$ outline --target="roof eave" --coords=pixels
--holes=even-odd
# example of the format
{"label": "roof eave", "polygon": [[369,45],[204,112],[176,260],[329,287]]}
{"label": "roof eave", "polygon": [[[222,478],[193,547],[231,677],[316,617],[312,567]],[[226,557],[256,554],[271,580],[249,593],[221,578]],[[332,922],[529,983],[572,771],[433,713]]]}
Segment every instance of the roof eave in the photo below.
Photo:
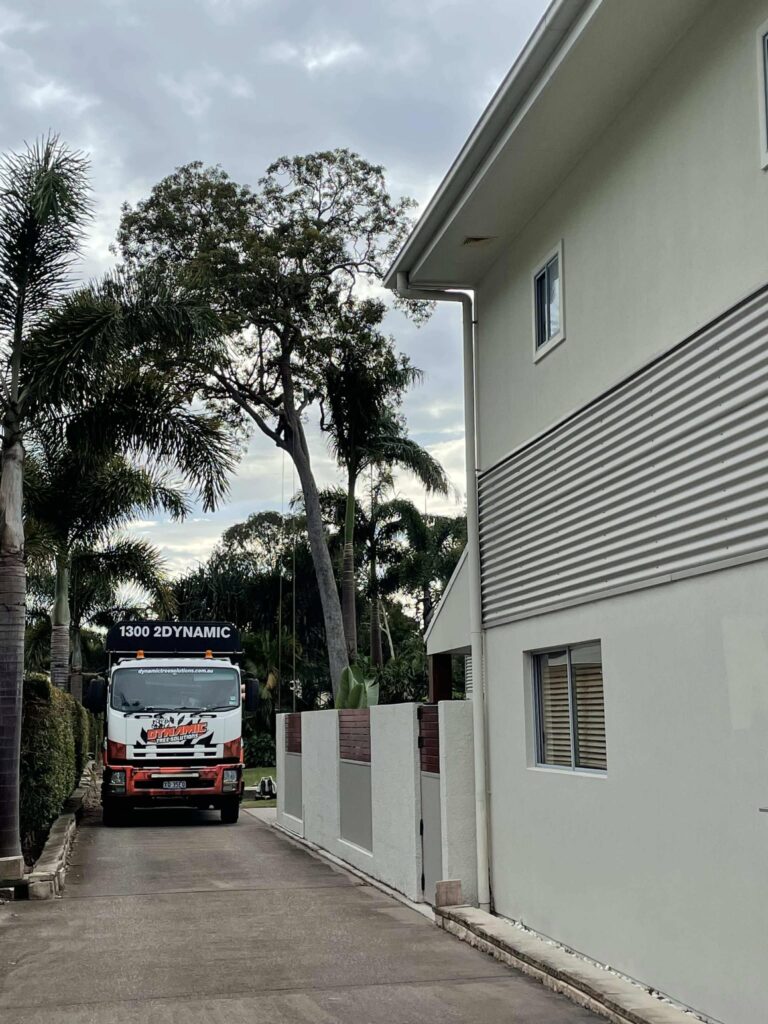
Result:
{"label": "roof eave", "polygon": [[[447,214],[460,199],[467,185],[475,175],[502,132],[563,45],[576,22],[588,7],[600,5],[604,0],[553,0],[507,75],[496,92],[385,276],[384,286],[394,290],[398,272],[409,273],[431,241]],[[428,282],[431,287],[440,287],[437,282]]]}

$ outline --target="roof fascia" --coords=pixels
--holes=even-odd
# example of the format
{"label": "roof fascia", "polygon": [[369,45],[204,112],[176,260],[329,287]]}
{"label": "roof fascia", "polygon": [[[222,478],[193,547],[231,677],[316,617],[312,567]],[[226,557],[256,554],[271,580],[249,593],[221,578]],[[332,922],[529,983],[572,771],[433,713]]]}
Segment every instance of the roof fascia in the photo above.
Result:
{"label": "roof fascia", "polygon": [[397,272],[410,273],[433,243],[436,236],[456,209],[469,186],[477,184],[477,179],[491,163],[500,146],[500,136],[506,142],[511,131],[510,125],[542,79],[546,78],[556,57],[563,58],[569,47],[563,45],[571,35],[570,43],[579,34],[572,31],[588,10],[591,15],[605,0],[553,0],[507,75],[498,89],[389,269],[384,279],[385,287],[395,288]]}

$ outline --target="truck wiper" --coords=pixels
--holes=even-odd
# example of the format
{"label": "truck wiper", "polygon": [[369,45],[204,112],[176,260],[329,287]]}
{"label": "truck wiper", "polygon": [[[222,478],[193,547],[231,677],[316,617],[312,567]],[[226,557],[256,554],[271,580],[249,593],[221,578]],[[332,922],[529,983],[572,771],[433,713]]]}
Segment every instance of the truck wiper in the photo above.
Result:
{"label": "truck wiper", "polygon": [[144,706],[140,708],[128,709],[118,709],[128,716],[145,713],[168,712],[172,711],[173,709],[164,707],[154,706]]}
{"label": "truck wiper", "polygon": [[218,706],[198,706],[194,707],[184,706],[178,707],[173,710],[177,711],[188,711],[196,713],[203,713],[220,710],[234,710],[238,705],[220,705]]}

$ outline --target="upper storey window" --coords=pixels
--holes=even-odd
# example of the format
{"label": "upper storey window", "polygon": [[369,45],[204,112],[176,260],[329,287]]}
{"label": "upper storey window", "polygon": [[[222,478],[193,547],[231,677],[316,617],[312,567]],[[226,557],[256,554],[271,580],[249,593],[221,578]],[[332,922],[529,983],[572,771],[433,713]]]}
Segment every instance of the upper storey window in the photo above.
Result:
{"label": "upper storey window", "polygon": [[534,271],[533,282],[534,324],[534,359],[540,358],[565,337],[563,298],[563,264],[561,243],[557,248],[548,254],[546,258]]}

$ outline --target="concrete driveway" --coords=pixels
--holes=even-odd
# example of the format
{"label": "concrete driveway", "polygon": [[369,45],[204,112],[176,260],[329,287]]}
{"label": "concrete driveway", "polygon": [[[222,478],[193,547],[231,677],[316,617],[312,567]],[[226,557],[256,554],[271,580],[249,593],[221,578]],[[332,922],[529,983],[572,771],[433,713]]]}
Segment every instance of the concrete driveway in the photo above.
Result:
{"label": "concrete driveway", "polygon": [[340,1024],[579,1024],[598,1020],[590,1014],[442,932],[420,914],[306,853],[246,812],[236,826],[222,826],[213,812],[142,811],[127,828],[106,830],[97,813],[83,822],[63,898],[46,902],[11,903],[0,907],[0,1020],[13,1024]]}

